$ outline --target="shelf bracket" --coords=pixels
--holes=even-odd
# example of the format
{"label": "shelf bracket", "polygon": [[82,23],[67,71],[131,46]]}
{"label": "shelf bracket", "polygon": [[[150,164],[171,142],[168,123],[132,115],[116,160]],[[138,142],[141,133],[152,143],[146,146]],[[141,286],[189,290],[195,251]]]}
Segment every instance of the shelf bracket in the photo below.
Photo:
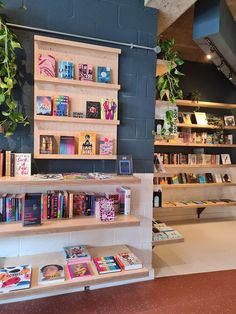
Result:
{"label": "shelf bracket", "polygon": [[202,212],[207,208],[205,207],[199,207],[201,208],[197,208],[196,210],[198,218],[199,220],[200,218],[200,216]]}

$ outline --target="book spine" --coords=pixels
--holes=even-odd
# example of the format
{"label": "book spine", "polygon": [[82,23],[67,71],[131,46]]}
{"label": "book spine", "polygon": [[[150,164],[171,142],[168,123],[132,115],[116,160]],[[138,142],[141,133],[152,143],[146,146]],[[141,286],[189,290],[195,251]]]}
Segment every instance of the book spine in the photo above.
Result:
{"label": "book spine", "polygon": [[6,151],[5,154],[5,176],[10,176],[11,170],[10,163],[11,165],[11,151]]}
{"label": "book spine", "polygon": [[3,168],[4,164],[4,156],[3,152],[0,152],[0,176],[1,178],[4,174],[4,168],[3,170],[4,166]]}
{"label": "book spine", "polygon": [[61,192],[58,192],[58,198],[57,213],[57,218],[60,218],[58,219],[62,218],[61,213],[61,208],[62,194]]}
{"label": "book spine", "polygon": [[2,212],[2,221],[5,222],[6,222],[6,195],[3,196]]}
{"label": "book spine", "polygon": [[15,176],[15,155],[16,154],[12,153],[11,153],[10,157],[11,155],[10,168],[10,176],[13,177]]}
{"label": "book spine", "polygon": [[47,193],[47,219],[51,219],[51,193],[49,190]]}
{"label": "book spine", "polygon": [[51,219],[55,218],[54,217],[54,202],[55,194],[53,191],[51,194]]}
{"label": "book spine", "polygon": [[68,216],[69,220],[71,218],[73,218],[73,193],[70,192],[69,195],[69,209]]}
{"label": "book spine", "polygon": [[55,193],[54,196],[53,211],[53,216],[54,214],[53,218],[58,218],[58,193]]}
{"label": "book spine", "polygon": [[131,189],[127,187],[122,187],[122,188],[124,191],[124,215],[130,215],[131,207]]}
{"label": "book spine", "polygon": [[3,197],[0,197],[0,222],[3,222]]}

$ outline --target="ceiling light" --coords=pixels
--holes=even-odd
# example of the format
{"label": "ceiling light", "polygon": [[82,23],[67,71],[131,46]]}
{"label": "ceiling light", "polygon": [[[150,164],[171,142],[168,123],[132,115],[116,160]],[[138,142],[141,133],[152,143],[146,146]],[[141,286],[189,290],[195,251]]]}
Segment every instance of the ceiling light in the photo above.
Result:
{"label": "ceiling light", "polygon": [[211,54],[207,54],[206,57],[208,60],[211,60],[212,58]]}

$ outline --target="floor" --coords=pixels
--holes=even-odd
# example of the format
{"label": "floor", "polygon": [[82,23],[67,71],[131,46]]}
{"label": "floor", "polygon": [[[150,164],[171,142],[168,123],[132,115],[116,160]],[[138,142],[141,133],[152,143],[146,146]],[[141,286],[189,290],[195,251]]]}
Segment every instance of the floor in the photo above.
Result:
{"label": "floor", "polygon": [[183,243],[167,245],[156,246],[153,251],[153,265],[157,277],[172,276],[183,274],[189,274],[222,270],[236,269],[236,220],[219,220],[215,221],[207,221],[199,223],[192,223],[177,225],[173,226],[184,236],[185,240]]}
{"label": "floor", "polygon": [[189,275],[161,278],[146,282],[110,288],[70,294],[43,299],[4,305],[0,305],[0,313],[3,314],[58,314],[71,314],[80,313],[93,314],[140,313],[149,314],[153,313],[164,314],[193,314],[236,313],[236,300],[235,296],[236,286],[236,270],[231,271],[226,271]]}

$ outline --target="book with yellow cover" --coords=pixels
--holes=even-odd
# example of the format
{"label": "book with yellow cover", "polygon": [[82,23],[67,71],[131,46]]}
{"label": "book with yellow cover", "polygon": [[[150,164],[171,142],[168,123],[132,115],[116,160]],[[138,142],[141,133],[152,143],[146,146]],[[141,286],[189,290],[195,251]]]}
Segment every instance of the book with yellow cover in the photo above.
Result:
{"label": "book with yellow cover", "polygon": [[78,154],[81,155],[95,155],[96,153],[96,133],[94,132],[80,132],[79,135],[79,141]]}

